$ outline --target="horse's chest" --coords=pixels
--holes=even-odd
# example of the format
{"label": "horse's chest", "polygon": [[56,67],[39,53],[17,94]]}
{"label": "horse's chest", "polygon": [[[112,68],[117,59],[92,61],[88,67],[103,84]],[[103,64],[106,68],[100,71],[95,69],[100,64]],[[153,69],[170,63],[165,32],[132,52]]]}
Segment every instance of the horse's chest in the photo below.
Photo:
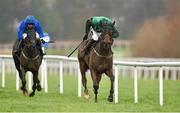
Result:
{"label": "horse's chest", "polygon": [[97,61],[99,60],[94,60],[92,64],[92,66],[95,68],[93,69],[102,70],[100,71],[106,70],[110,68],[111,68],[112,64],[112,61],[107,59],[100,59],[102,60]]}
{"label": "horse's chest", "polygon": [[31,61],[25,60],[21,62],[21,66],[22,66],[29,70],[34,70],[39,69],[39,61],[37,60]]}

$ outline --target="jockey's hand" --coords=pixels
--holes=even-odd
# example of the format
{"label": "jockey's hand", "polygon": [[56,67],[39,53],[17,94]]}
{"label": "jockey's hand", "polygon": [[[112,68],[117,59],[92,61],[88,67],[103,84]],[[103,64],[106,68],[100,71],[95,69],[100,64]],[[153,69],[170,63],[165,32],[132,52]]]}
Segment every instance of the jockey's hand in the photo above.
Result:
{"label": "jockey's hand", "polygon": [[27,36],[27,33],[23,33],[22,36],[24,40]]}
{"label": "jockey's hand", "polygon": [[41,41],[43,44],[46,43],[42,38]]}

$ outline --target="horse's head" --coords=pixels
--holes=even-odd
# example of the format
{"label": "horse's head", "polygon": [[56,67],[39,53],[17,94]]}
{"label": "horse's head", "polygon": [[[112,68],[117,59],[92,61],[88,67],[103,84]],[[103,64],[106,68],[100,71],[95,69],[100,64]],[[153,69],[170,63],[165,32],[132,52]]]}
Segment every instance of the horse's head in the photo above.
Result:
{"label": "horse's head", "polygon": [[38,36],[35,35],[37,35],[35,30],[34,25],[28,24],[26,27],[26,32],[27,36],[23,39],[23,43],[24,47],[28,48],[31,52],[32,51],[40,44],[40,39],[36,37]]}
{"label": "horse's head", "polygon": [[100,35],[100,40],[99,40],[101,44],[101,48],[102,46],[104,49],[108,49],[112,46],[114,39],[113,41],[112,34],[112,28],[109,28],[114,26],[109,26],[108,28],[103,30],[101,36]]}

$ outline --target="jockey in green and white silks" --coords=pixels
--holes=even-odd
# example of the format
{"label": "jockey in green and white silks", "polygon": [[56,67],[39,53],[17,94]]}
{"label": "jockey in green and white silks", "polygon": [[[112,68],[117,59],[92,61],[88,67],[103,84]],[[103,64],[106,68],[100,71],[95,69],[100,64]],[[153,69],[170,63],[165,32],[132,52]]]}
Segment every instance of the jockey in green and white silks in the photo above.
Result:
{"label": "jockey in green and white silks", "polygon": [[[87,53],[88,54],[92,44],[97,41],[99,37],[102,32],[102,31],[107,30],[107,29],[112,30],[112,36],[113,38],[117,38],[119,36],[119,32],[117,30],[114,26],[114,22],[110,19],[106,17],[102,16],[95,16],[91,18],[86,21],[85,34],[84,38],[83,39],[83,40],[87,40],[88,38],[92,38],[91,39],[88,43],[84,49],[84,57]],[[88,35],[91,34],[91,36]]]}

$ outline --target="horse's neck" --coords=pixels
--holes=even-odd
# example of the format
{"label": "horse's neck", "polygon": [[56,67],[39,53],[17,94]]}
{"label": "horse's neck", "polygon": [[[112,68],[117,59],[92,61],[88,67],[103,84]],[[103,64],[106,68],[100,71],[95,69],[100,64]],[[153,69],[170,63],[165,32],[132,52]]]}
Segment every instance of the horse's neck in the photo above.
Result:
{"label": "horse's neck", "polygon": [[27,30],[26,32],[28,36],[35,36],[36,33],[34,29],[30,30]]}
{"label": "horse's neck", "polygon": [[107,49],[106,49],[102,46],[101,42],[97,42],[96,46],[95,47],[96,51],[100,54],[104,56],[110,56],[108,55],[112,54],[112,52],[111,47]]}

